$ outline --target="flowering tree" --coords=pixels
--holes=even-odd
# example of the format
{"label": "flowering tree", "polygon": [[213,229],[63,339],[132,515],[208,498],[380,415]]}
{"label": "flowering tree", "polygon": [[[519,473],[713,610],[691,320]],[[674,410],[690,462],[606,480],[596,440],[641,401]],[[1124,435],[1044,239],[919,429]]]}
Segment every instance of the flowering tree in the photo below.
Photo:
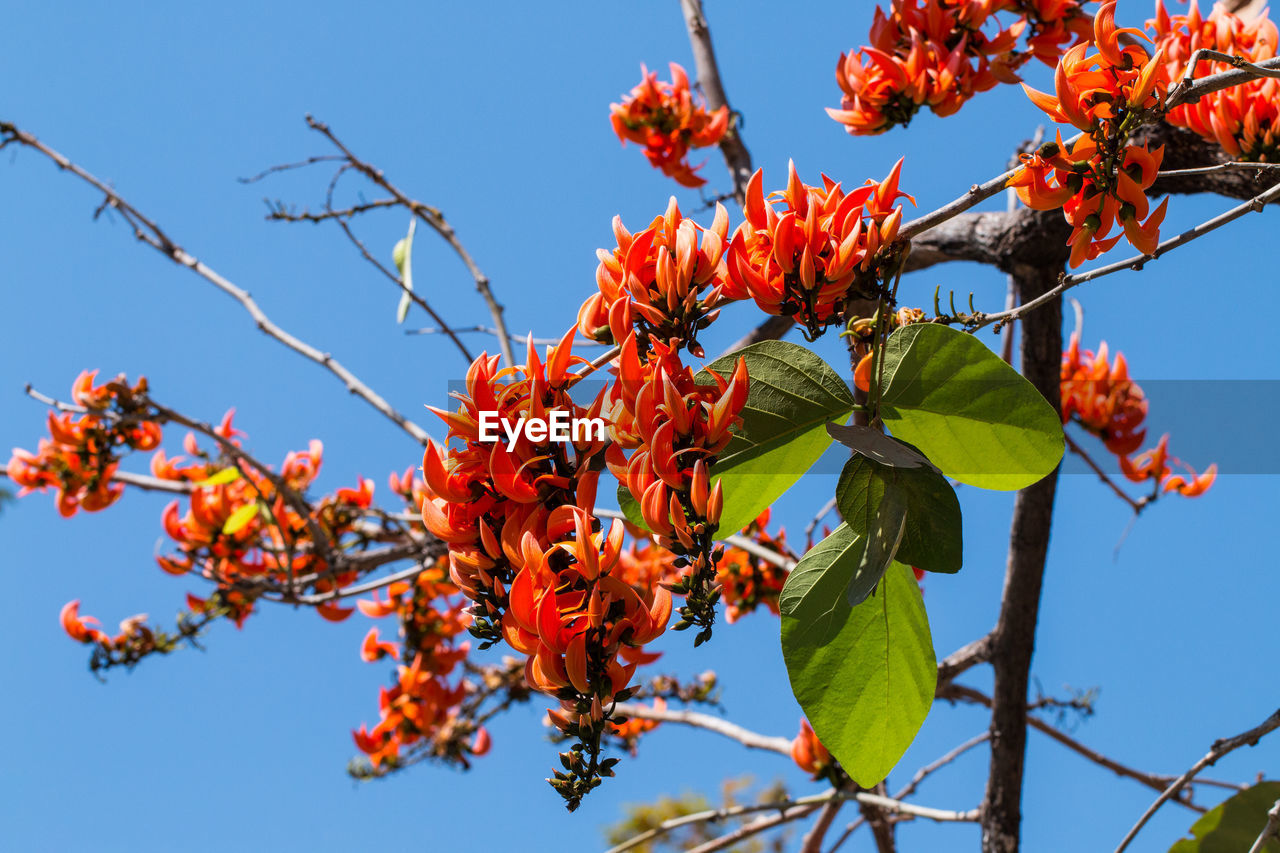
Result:
{"label": "flowering tree", "polygon": [[[641,229],[613,220],[614,246],[600,250],[595,285],[573,295],[582,307],[546,340],[515,336],[488,280],[440,210],[414,199],[319,120],[307,120],[332,151],[260,176],[326,163],[335,169],[323,207],[299,212],[278,204],[270,219],[330,223],[400,292],[399,321],[415,307],[427,313],[470,366],[434,431],[406,418],[339,361],[278,326],[244,290],[195,257],[119,192],[21,127],[0,123],[0,146],[32,150],[94,188],[141,241],[237,300],[265,334],[324,368],[423,448],[388,478],[394,506],[375,503],[375,484],[362,478],[326,496],[310,493],[324,454],[317,440],[273,466],[255,456],[229,411],[218,423],[174,410],[142,377],[78,375],[66,400],[27,390],[49,408],[46,438],[13,454],[5,473],[23,492],[52,491],[62,516],[107,510],[129,490],[168,492],[160,569],[202,583],[172,627],[129,616],[113,636],[71,600],[60,619],[98,673],[176,651],[222,619],[241,625],[266,603],[312,607],[325,620],[378,619],[359,648],[362,659],[397,663],[372,718],[354,731],[353,777],[381,778],[427,760],[465,768],[492,749],[486,722],[518,703],[546,702],[550,736],[563,745],[549,784],[572,811],[661,723],[695,727],[785,755],[827,787],[822,794],[665,817],[613,847],[632,850],[691,824],[741,817],[736,830],[698,842],[704,852],[812,816],[802,849],[821,851],[841,805],[855,801],[879,851],[896,850],[895,823],[912,818],[981,824],[984,851],[1018,850],[1026,729],[1049,728],[1074,750],[1159,792],[1118,849],[1168,800],[1196,809],[1195,785],[1227,785],[1240,791],[1192,828],[1198,844],[1244,832],[1263,850],[1280,831],[1277,782],[1241,786],[1200,777],[1217,758],[1280,727],[1280,712],[1213,749],[1181,777],[1148,775],[1099,754],[1030,713],[1029,674],[1060,459],[1069,448],[1137,515],[1165,496],[1196,498],[1213,487],[1217,467],[1190,468],[1144,430],[1149,404],[1121,355],[1062,334],[1062,294],[1104,276],[1138,268],[1278,199],[1277,29],[1264,13],[1240,17],[1228,7],[1170,15],[1161,2],[1144,29],[1118,27],[1115,0],[899,0],[876,10],[865,44],[837,61],[840,107],[828,112],[854,136],[895,132],[923,107],[946,117],[1036,60],[1055,69],[1053,94],[1025,90],[1058,131],[1017,155],[1016,165],[940,208],[908,219],[909,163],[853,187],[791,167],[785,179],[753,170],[741,115],[729,107],[699,0],[682,0],[700,94],[681,65],[650,73],[609,111],[616,135],[684,189],[709,182],[691,151],[719,146],[732,188],[688,217],[675,199]],[[713,701],[716,681],[644,675],[659,655],[647,646],[667,631],[687,631],[695,647],[714,641],[719,614],[728,622],[778,615],[790,686],[806,715],[794,739],[763,736],[693,706]],[[962,570],[960,486],[1016,492],[1001,616],[990,633],[938,660],[920,587],[924,575]],[[498,354],[476,353],[413,285],[413,253],[419,225],[433,232],[464,262],[488,308]],[[900,303],[902,276],[950,260],[980,261],[1009,275],[1010,303],[1001,310]],[[989,707],[991,727],[891,793],[885,783],[938,698]],[[848,462],[802,542],[771,525],[770,509],[835,443],[849,449]],[[986,789],[976,808],[940,808],[914,802],[918,780],[984,741],[992,752]],[[1244,201],[1181,235],[1160,235],[1171,193],[1216,193]],[[761,317],[727,353],[710,360],[697,338],[733,302],[753,303]],[[352,229],[359,218],[389,209],[411,214],[411,226],[386,263]],[[807,342],[829,334],[845,339],[849,363],[836,367],[784,336],[796,325]],[[989,664],[995,676],[990,696],[958,681],[967,670]],[[970,210],[1007,190],[1023,203],[1003,214]],[[344,206],[334,193],[343,178],[378,194]],[[1137,255],[1072,273],[1126,241]],[[150,454],[149,474],[121,464],[135,452]],[[978,339],[984,328],[1003,334],[999,353]],[[183,432],[181,456],[162,447]]]}

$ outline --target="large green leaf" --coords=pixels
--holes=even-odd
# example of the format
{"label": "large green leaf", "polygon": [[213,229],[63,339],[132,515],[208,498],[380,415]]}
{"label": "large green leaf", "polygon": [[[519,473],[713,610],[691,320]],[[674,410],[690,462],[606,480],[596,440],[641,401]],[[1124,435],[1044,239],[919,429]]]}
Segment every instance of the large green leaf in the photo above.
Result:
{"label": "large green leaf", "polygon": [[904,754],[929,712],[936,688],[936,660],[921,594],[910,567],[894,562],[874,596],[851,609],[837,573],[825,571],[816,563],[806,568],[804,561],[789,576],[781,597],[783,652],[792,689],[820,740],[860,786],[871,787],[883,780]]}
{"label": "large green leaf", "polygon": [[[832,442],[826,431],[827,422],[843,420],[851,411],[855,401],[840,375],[813,352],[798,345],[780,341],[765,341],[714,361],[710,367],[725,376],[731,373],[738,357],[745,358],[750,381],[748,398],[742,413],[743,423],[712,469],[713,480],[720,480],[725,502],[720,522],[721,533],[734,532],[746,526],[794,484],[812,466]],[[698,375],[699,382],[709,383],[713,380],[704,371]]]}
{"label": "large green leaf", "polygon": [[1048,475],[1060,461],[1064,448],[1061,420],[1052,407],[1032,385],[973,336],[936,324],[914,324],[899,329],[886,341],[880,407],[880,418],[895,436],[916,446],[947,476],[981,488],[1012,490],[1026,487]]}
{"label": "large green leaf", "polygon": [[906,504],[906,523],[896,557],[897,561],[928,571],[953,573],[961,569],[963,552],[961,509],[954,490],[946,479],[931,468],[921,467],[908,468],[883,465],[865,456],[855,455],[845,464],[836,489],[837,505],[847,524],[857,533],[867,535],[875,529],[887,495],[898,495]]}
{"label": "large green leaf", "polygon": [[[1170,849],[1169,853],[1242,853],[1249,850],[1266,825],[1268,812],[1280,798],[1280,782],[1270,781],[1257,784],[1233,796],[1199,818],[1191,827],[1192,838],[1179,840]],[[1271,838],[1262,848],[1263,853],[1280,853],[1280,841]]]}

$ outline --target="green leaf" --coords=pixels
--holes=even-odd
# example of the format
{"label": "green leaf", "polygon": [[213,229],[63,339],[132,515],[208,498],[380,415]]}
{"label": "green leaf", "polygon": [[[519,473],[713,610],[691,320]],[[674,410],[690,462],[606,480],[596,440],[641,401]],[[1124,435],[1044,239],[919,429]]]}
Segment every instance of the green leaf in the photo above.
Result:
{"label": "green leaf", "polygon": [[839,620],[849,607],[842,609],[835,606],[839,601],[847,601],[850,607],[869,596],[882,578],[887,565],[870,572],[864,565],[864,554],[867,540],[843,523],[804,555],[786,582],[782,596],[793,601],[793,607],[812,618],[813,624],[810,630],[817,637],[832,637],[840,626],[831,620]]}
{"label": "green leaf", "polygon": [[954,573],[962,567],[963,541],[961,509],[954,490],[946,479],[931,468],[906,468],[883,465],[869,458],[855,455],[845,465],[836,488],[837,505],[842,515],[853,530],[863,535],[874,529],[886,494],[899,494],[906,504],[905,528],[896,558],[899,562],[928,571]]}
{"label": "green leaf", "polygon": [[[722,483],[724,503],[719,529],[726,533],[740,531],[772,504],[808,471],[831,443],[825,424],[845,419],[854,406],[853,398],[841,376],[816,354],[796,344],[766,340],[714,361],[709,367],[725,377],[732,372],[739,356],[745,359],[750,380],[748,398],[742,413],[743,423],[713,467],[711,476]],[[699,383],[713,382],[704,369],[698,376]]]}
{"label": "green leaf", "polygon": [[209,477],[192,484],[195,487],[211,487],[223,485],[233,482],[241,477],[241,473],[238,467],[233,466],[222,469]]}
{"label": "green leaf", "polygon": [[792,689],[819,738],[860,786],[871,787],[883,780],[906,751],[929,712],[936,687],[936,663],[928,622],[919,588],[910,567],[894,562],[875,595],[851,609],[839,583],[816,565],[806,568],[803,559],[787,580],[781,598],[783,652]]}
{"label": "green leaf", "polygon": [[[892,488],[885,491],[869,533],[865,535],[866,545],[859,563],[857,576],[871,576],[882,577],[898,553],[908,518],[907,501],[902,491]],[[856,608],[867,596],[851,587],[845,591],[850,604]]]}
{"label": "green leaf", "polygon": [[239,507],[228,517],[222,528],[222,532],[227,535],[233,535],[246,526],[259,512],[259,503],[255,501]]}
{"label": "green leaf", "polygon": [[914,324],[896,330],[886,343],[879,415],[894,436],[916,446],[947,476],[980,488],[1014,490],[1036,483],[1054,469],[1063,455],[1064,446],[1061,420],[1053,408],[1031,384],[974,337],[938,324]]}
{"label": "green leaf", "polygon": [[393,259],[401,278],[403,288],[397,311],[397,323],[402,324],[406,318],[411,304],[410,292],[414,290],[412,275],[411,254],[417,219],[411,218],[406,237],[398,241],[393,248]]}
{"label": "green leaf", "polygon": [[648,530],[647,524],[644,520],[639,503],[633,496],[626,484],[620,484],[617,491],[617,499],[620,510],[629,522],[643,529]]}
{"label": "green leaf", "polygon": [[[1280,798],[1280,782],[1271,781],[1260,783],[1236,794],[1199,818],[1190,829],[1193,838],[1179,840],[1170,849],[1169,853],[1242,853],[1249,850],[1266,825],[1268,812]],[[1280,841],[1271,838],[1262,848],[1263,853],[1280,853]]]}

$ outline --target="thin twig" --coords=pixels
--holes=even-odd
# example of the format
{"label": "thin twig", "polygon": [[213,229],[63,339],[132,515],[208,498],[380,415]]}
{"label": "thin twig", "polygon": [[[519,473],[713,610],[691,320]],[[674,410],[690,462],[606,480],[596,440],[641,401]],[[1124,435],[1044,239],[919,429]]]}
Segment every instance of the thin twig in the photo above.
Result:
{"label": "thin twig", "polygon": [[989,314],[977,314],[969,324],[969,328],[975,331],[993,323],[1003,324],[1057,298],[1064,292],[1079,285],[1113,273],[1125,270],[1140,270],[1149,262],[1157,259],[1168,252],[1203,236],[1250,213],[1262,211],[1268,203],[1280,201],[1280,183],[1266,191],[1219,215],[1159,244],[1151,255],[1140,255],[1116,262],[1079,274],[1063,276],[1057,285],[1040,296],[1030,300],[1013,309]]}
{"label": "thin twig", "polygon": [[617,703],[615,711],[622,716],[681,724],[710,731],[736,741],[748,748],[774,752],[790,758],[792,745],[792,740],[784,737],[768,736],[754,732],[720,717],[690,710],[670,709],[660,709],[633,703]]}
{"label": "thin twig", "polygon": [[1100,466],[1070,435],[1064,431],[1063,435],[1067,446],[1070,451],[1080,457],[1114,493],[1132,509],[1135,515],[1139,514],[1150,502],[1147,496],[1136,500],[1130,496],[1115,482],[1110,478]]}
{"label": "thin twig", "polygon": [[[893,795],[894,800],[902,801],[915,792],[920,784],[931,774],[953,762],[972,749],[989,740],[990,732],[984,732],[959,745],[932,762],[918,769],[909,782]],[[848,825],[844,832],[827,853],[836,853],[852,833],[866,823],[866,819],[861,817]]]}
{"label": "thin twig", "polygon": [[[1106,756],[1089,747],[1037,716],[1028,714],[1027,720],[1028,725],[1092,762],[1111,771],[1124,778],[1129,778],[1157,791],[1162,791],[1175,777],[1150,773],[1132,768]],[[966,701],[991,707],[991,698],[978,690],[965,686],[952,684],[941,698],[952,701],[957,700]],[[1195,784],[1239,790],[1240,786],[1233,783],[1210,779],[1194,779]],[[1179,798],[1175,801],[1191,810],[1202,813],[1204,809],[1188,799]]]}
{"label": "thin twig", "polygon": [[333,357],[287,332],[270,320],[249,294],[179,246],[154,222],[126,201],[111,187],[32,135],[9,123],[0,122],[0,135],[37,151],[49,159],[62,170],[69,172],[90,185],[105,196],[104,207],[117,211],[133,229],[135,237],[181,266],[188,268],[240,303],[253,319],[260,330],[292,350],[324,367],[340,379],[350,391],[368,403],[423,445],[429,442],[429,434],[424,429],[395,410],[389,403]]}
{"label": "thin twig", "polygon": [[344,158],[339,155],[316,155],[302,161],[272,166],[250,177],[243,177],[236,179],[243,184],[250,184],[258,182],[273,174],[294,170],[322,162],[340,161]]}
{"label": "thin twig", "polygon": [[338,139],[328,125],[307,114],[306,120],[309,127],[321,134],[345,156],[350,165],[388,193],[436,232],[454,251],[466,266],[474,281],[477,290],[485,301],[495,325],[501,332],[499,342],[504,358],[509,365],[516,364],[504,317],[504,309],[495,299],[488,279],[480,269],[440,210],[410,198],[390,182],[381,170],[356,157],[348,147]]}
{"label": "thin twig", "polygon": [[1202,770],[1214,764],[1221,758],[1240,747],[1256,745],[1262,737],[1280,727],[1280,709],[1278,709],[1257,726],[1236,736],[1219,740],[1213,743],[1208,753],[1169,785],[1143,814],[1117,847],[1115,853],[1122,853],[1160,807],[1172,798]]}

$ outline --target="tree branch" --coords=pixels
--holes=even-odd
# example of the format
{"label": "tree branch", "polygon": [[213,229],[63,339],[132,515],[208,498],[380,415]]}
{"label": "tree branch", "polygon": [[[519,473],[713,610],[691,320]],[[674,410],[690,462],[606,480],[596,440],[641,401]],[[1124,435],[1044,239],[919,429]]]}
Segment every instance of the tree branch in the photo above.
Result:
{"label": "tree branch", "polygon": [[247,292],[222,276],[179,246],[155,223],[126,201],[112,188],[30,134],[9,123],[0,122],[0,136],[7,141],[15,141],[38,152],[53,162],[60,169],[71,173],[104,195],[105,200],[99,210],[108,208],[117,211],[133,230],[136,237],[177,264],[191,270],[240,303],[254,320],[259,330],[306,358],[324,367],[340,379],[350,391],[372,406],[423,445],[429,441],[429,434],[421,427],[398,412],[383,398],[360,380],[329,353],[321,351],[289,333],[271,321]]}
{"label": "tree branch", "polygon": [[774,752],[785,756],[790,760],[792,740],[787,738],[762,735],[716,716],[688,710],[660,709],[633,703],[618,703],[615,707],[616,713],[625,716],[681,724],[710,731],[736,741],[748,748]]}
{"label": "tree branch", "polygon": [[1218,740],[1213,743],[1208,753],[1169,785],[1143,814],[1117,847],[1115,853],[1122,853],[1160,807],[1172,798],[1202,770],[1216,763],[1219,759],[1241,747],[1256,745],[1261,738],[1280,727],[1280,709],[1276,709],[1269,717],[1256,727],[1233,737]]}
{"label": "tree branch", "polygon": [[[1018,492],[1013,513],[1007,567],[1000,614],[991,639],[994,676],[990,768],[982,813],[982,845],[984,853],[1015,853],[1019,848],[1022,788],[1024,772],[1029,678],[1059,469],[1055,468],[1046,478]],[[1059,375],[1062,349],[1061,302],[1057,299],[1042,300],[1042,309],[1027,315],[1021,326],[1020,352],[1022,373],[1057,411],[1060,404]],[[1021,299],[1032,300],[1052,289],[1065,260],[1065,238],[1057,264],[1012,269]]]}
{"label": "tree branch", "polygon": [[408,209],[422,221],[434,230],[454,251],[462,261],[473,278],[477,290],[485,301],[495,325],[500,331],[499,342],[504,358],[509,366],[516,364],[504,318],[504,309],[494,298],[488,277],[483,274],[440,210],[412,199],[391,183],[380,169],[356,157],[348,147],[337,138],[328,125],[307,114],[306,121],[309,127],[322,135],[344,155],[350,165],[388,193],[401,205]]}
{"label": "tree branch", "polygon": [[[728,105],[716,58],[708,24],[702,8],[701,0],[680,0],[682,10],[694,57],[698,84],[706,100],[708,108],[713,111]],[[732,112],[730,126],[719,144],[733,184],[733,196],[740,205],[745,202],[745,188],[753,172],[751,156],[741,137],[740,124]]]}

